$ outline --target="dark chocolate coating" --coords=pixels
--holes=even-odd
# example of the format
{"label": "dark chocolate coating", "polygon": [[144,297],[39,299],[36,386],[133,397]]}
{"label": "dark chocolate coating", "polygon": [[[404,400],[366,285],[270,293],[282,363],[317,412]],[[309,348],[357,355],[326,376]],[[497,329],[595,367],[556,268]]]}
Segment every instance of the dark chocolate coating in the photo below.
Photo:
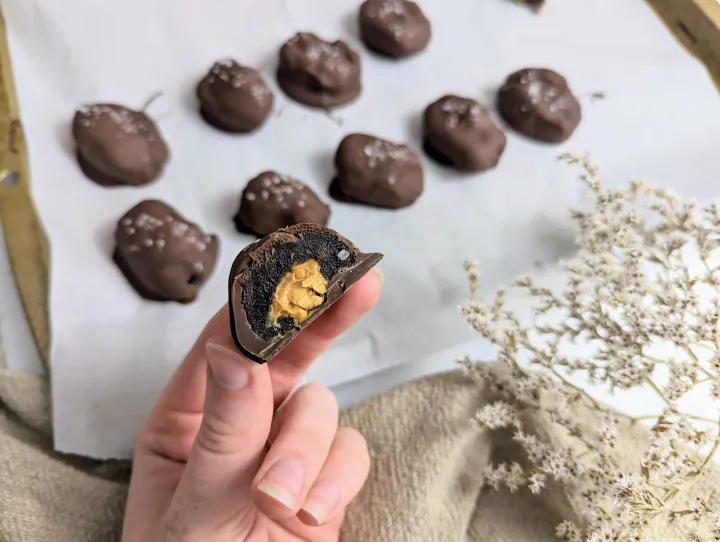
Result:
{"label": "dark chocolate coating", "polygon": [[114,260],[130,283],[143,298],[158,301],[176,301],[182,303],[189,303],[195,300],[199,291],[214,269],[219,249],[218,236],[204,234],[198,226],[188,221],[167,204],[157,200],[145,200],[130,209],[118,222],[115,232],[116,248],[114,254]]}
{"label": "dark chocolate coating", "polygon": [[350,103],[358,97],[361,91],[361,60],[358,54],[343,41],[327,42],[310,33],[298,33],[281,47],[279,57],[279,64],[277,72],[278,84],[289,97],[308,106],[327,109]]}
{"label": "dark chocolate coating", "polygon": [[526,5],[535,10],[538,11],[544,6],[545,2],[545,0],[512,0],[517,3]]}
{"label": "dark chocolate coating", "polygon": [[519,133],[536,140],[549,143],[560,143],[568,139],[580,123],[582,115],[579,102],[569,89],[566,79],[556,72],[545,69],[524,69],[510,75],[499,91],[497,101],[499,112],[508,124]]}
{"label": "dark chocolate coating", "polygon": [[418,4],[409,0],[367,0],[361,5],[359,19],[361,37],[368,48],[380,54],[393,58],[400,58],[418,53],[427,46],[431,38],[431,25]]}
{"label": "dark chocolate coating", "polygon": [[453,95],[446,95],[428,106],[425,111],[423,125],[425,146],[428,154],[442,163],[463,171],[473,172],[489,170],[497,166],[506,145],[506,137],[502,130],[494,123],[488,111],[475,100]]}
{"label": "dark chocolate coating", "polygon": [[158,178],[169,158],[169,150],[156,125],[144,112],[132,110],[118,104],[95,104],[83,108],[76,112],[73,122],[72,131],[76,146],[78,161],[84,174],[91,180],[102,186],[138,186],[147,184]]}
{"label": "dark chocolate coating", "polygon": [[422,193],[424,184],[423,172],[418,156],[405,145],[392,143],[369,135],[356,133],[346,136],[341,142],[336,152],[335,163],[337,170],[337,188],[347,200],[379,207],[395,209],[408,206],[415,202]]}
{"label": "dark chocolate coating", "polygon": [[215,63],[208,73],[199,83],[196,93],[200,103],[202,117],[216,128],[233,133],[244,133],[253,131],[263,124],[271,112],[274,100],[272,92],[262,77],[255,69],[243,66],[230,58]]}
{"label": "dark chocolate coating", "polygon": [[[289,344],[301,330],[307,327],[336,301],[355,283],[382,259],[382,255],[375,253],[363,254],[351,242],[332,230],[311,224],[299,224],[273,233],[246,247],[236,258],[231,269],[229,279],[229,305],[232,336],[239,349],[249,358],[259,363],[267,362]],[[281,326],[275,327],[270,324],[271,301],[279,283],[295,264],[306,262],[311,259],[316,260],[320,265],[321,272],[328,281],[323,303],[311,311],[307,319],[298,325],[291,319],[284,320]]]}
{"label": "dark chocolate coating", "polygon": [[298,180],[272,171],[265,171],[249,181],[242,194],[238,211],[234,218],[236,227],[240,233],[252,233],[262,237],[282,228],[301,223],[311,223],[326,227],[330,216],[330,207],[321,201],[314,191]]}

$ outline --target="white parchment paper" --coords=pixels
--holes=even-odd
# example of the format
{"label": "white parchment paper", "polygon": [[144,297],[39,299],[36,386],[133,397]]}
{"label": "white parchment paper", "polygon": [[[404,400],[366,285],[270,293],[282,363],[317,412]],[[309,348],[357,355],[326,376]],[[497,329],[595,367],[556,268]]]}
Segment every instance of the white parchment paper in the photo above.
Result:
{"label": "white parchment paper", "polygon": [[[126,457],[146,413],[171,372],[206,321],[226,299],[226,273],[236,253],[252,239],[236,233],[230,220],[246,180],[268,167],[301,178],[323,195],[333,174],[332,155],[342,136],[357,130],[419,146],[420,115],[426,105],[448,91],[475,97],[491,106],[496,88],[510,72],[528,66],[547,66],[565,74],[584,105],[584,121],[566,148],[578,151],[591,150],[611,183],[643,176],[692,196],[707,198],[720,194],[716,173],[720,170],[720,100],[703,68],[680,48],[651,10],[641,0],[553,0],[539,17],[505,0],[425,0],[421,3],[433,24],[434,39],[428,51],[406,62],[389,62],[367,53],[358,41],[356,24],[357,0],[125,0],[116,3],[91,0],[1,0],[10,31],[11,49],[24,125],[30,147],[34,194],[52,245],[51,315],[53,338],[52,385],[57,449],[99,457]],[[466,291],[461,262],[467,255],[481,259],[489,287],[543,262],[551,262],[572,249],[566,209],[579,199],[578,185],[556,161],[557,147],[536,144],[511,134],[500,167],[485,175],[460,176],[425,161],[426,192],[413,208],[393,212],[335,204],[331,224],[367,251],[384,251],[385,294],[378,307],[314,366],[308,377],[332,386],[434,354],[472,338],[455,309]],[[142,302],[127,284],[110,259],[114,223],[130,206],[147,197],[162,198],[205,229],[220,234],[222,245],[218,269],[197,303],[187,307]],[[161,181],[141,189],[103,189],[85,179],[75,164],[69,129],[73,111],[84,102],[113,101],[139,108],[157,90],[164,94],[148,110],[159,122],[173,155]],[[279,45],[300,29],[351,42],[364,56],[364,91],[358,103],[329,115],[291,103],[277,89],[273,75]],[[262,70],[277,93],[275,114],[266,127],[251,137],[233,137],[211,130],[198,117],[193,88],[215,59],[229,56]],[[590,99],[601,91],[605,100]]]}

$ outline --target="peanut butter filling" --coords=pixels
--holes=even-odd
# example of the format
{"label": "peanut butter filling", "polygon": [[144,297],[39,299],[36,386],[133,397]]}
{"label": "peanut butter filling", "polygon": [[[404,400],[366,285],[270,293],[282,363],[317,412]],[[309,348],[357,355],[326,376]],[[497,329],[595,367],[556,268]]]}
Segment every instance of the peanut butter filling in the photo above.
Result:
{"label": "peanut butter filling", "polygon": [[308,319],[310,311],[323,303],[328,281],[321,272],[319,263],[312,259],[302,263],[295,264],[278,285],[273,296],[270,316],[270,320],[274,326],[278,326],[278,320],[284,317],[292,317],[297,325]]}

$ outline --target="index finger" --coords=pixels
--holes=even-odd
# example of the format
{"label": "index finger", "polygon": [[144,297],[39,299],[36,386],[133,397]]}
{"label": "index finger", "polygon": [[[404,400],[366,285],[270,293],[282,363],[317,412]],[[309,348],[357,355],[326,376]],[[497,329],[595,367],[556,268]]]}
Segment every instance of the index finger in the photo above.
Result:
{"label": "index finger", "polygon": [[[272,384],[275,406],[281,404],[297,384],[314,360],[331,345],[336,338],[353,325],[376,304],[379,298],[382,281],[379,271],[373,269],[348,290],[341,298],[306,329],[268,364]],[[200,414],[203,410],[206,388],[206,370],[205,344],[210,337],[223,333],[230,333],[229,309],[226,304],[209,322],[168,383],[153,411],[153,419],[164,418],[167,413],[184,414]]]}

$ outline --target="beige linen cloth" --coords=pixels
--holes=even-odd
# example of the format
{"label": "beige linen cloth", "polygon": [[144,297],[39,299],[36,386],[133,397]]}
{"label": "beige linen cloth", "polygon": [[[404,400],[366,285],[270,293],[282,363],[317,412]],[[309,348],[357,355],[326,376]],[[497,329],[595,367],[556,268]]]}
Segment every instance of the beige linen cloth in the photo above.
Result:
{"label": "beige linen cloth", "polygon": [[[342,536],[344,542],[551,542],[555,526],[564,519],[576,519],[573,491],[552,488],[537,498],[525,490],[512,494],[483,487],[483,470],[491,462],[514,461],[521,453],[504,432],[479,431],[470,421],[477,407],[486,399],[479,385],[459,371],[413,382],[343,413],[342,424],[356,427],[367,436],[373,459],[372,473],[363,491],[349,511]],[[43,377],[0,371],[0,542],[98,542],[119,540],[130,465],[122,462],[102,463],[59,455],[52,451],[48,385]],[[617,445],[629,463],[634,463],[644,438],[641,429],[625,429]],[[544,439],[564,440],[563,432],[539,414],[529,416],[527,422]],[[663,542],[688,540],[675,528],[660,525],[651,539]],[[717,471],[713,471],[696,488],[707,496],[720,480]]]}

